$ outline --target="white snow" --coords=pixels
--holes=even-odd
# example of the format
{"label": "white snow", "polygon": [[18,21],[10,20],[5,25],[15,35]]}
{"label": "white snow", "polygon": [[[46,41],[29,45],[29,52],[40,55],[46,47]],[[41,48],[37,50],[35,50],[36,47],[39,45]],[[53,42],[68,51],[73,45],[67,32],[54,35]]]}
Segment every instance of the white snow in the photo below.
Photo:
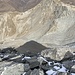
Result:
{"label": "white snow", "polygon": [[56,72],[54,73],[52,74],[55,75],[58,73]]}
{"label": "white snow", "polygon": [[75,60],[72,60],[72,62],[75,62]]}
{"label": "white snow", "polygon": [[4,75],[4,71],[8,68],[5,67],[3,73],[2,71],[1,75]]}
{"label": "white snow", "polygon": [[12,59],[10,60],[16,59],[21,57],[21,55],[19,55],[17,56],[9,59]]}
{"label": "white snow", "polygon": [[22,74],[25,75],[27,73],[25,72]]}
{"label": "white snow", "polygon": [[57,71],[61,72],[67,72],[65,67],[62,65],[62,68]]}
{"label": "white snow", "polygon": [[48,62],[49,67],[50,66],[52,62]]}
{"label": "white snow", "polygon": [[75,53],[72,54],[75,55]]}
{"label": "white snow", "polygon": [[43,60],[47,62],[48,62],[45,58],[41,57],[39,58]]}
{"label": "white snow", "polygon": [[75,73],[71,73],[71,75],[75,75]]}
{"label": "white snow", "polygon": [[60,67],[54,66],[55,69],[58,70],[60,69]]}
{"label": "white snow", "polygon": [[55,73],[57,71],[53,71],[52,69],[47,71],[46,72],[47,75],[51,75]]}
{"label": "white snow", "polygon": [[31,59],[31,57],[29,57],[25,56],[22,60],[27,59]]}
{"label": "white snow", "polygon": [[5,55],[4,58],[6,58],[10,55]]}
{"label": "white snow", "polygon": [[54,65],[62,65],[59,63],[54,63]]}
{"label": "white snow", "polygon": [[1,57],[3,57],[2,53],[0,56]]}

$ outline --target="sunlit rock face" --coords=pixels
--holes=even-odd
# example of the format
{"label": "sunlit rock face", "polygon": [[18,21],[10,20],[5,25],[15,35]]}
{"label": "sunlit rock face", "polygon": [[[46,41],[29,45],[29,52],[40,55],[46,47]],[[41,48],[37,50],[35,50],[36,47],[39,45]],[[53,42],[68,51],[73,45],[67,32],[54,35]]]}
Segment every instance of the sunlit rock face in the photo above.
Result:
{"label": "sunlit rock face", "polygon": [[64,45],[70,43],[75,42],[75,38],[74,40],[75,35],[74,30],[75,32],[75,8],[74,4],[72,5],[73,4],[69,5],[71,4],[66,1],[68,1],[73,3],[74,2],[75,2],[74,0],[70,1],[72,0],[68,0],[64,1],[66,0],[62,0],[58,2],[58,5],[56,5],[54,11],[53,15],[55,16],[54,21],[54,23],[53,23],[51,28],[50,29],[40,40],[41,41],[44,43],[50,44],[48,43],[52,44],[61,45]]}
{"label": "sunlit rock face", "polygon": [[[50,10],[51,12],[51,7],[49,5],[51,2],[51,0],[46,1],[46,0],[41,1],[37,0],[29,0],[29,2],[26,2],[31,4],[27,4],[33,6],[36,2],[36,6],[35,6],[30,9],[26,11],[21,11],[17,10],[13,11],[12,9],[7,12],[5,11],[4,13],[4,10],[1,11],[0,16],[0,29],[1,27],[0,36],[1,36],[0,38],[0,42],[2,47],[15,46],[17,46],[26,42],[29,40],[36,40],[40,38],[48,31],[51,26],[50,21],[51,23],[50,19],[51,17],[49,16],[52,16]],[[5,0],[0,2],[4,2],[8,3],[8,4],[13,1],[11,0],[10,2],[10,0],[7,2]],[[21,0],[17,0],[16,2],[20,1]],[[15,9],[12,5],[11,3],[11,6]]]}
{"label": "sunlit rock face", "polygon": [[70,4],[68,5],[62,1],[56,0],[0,0],[0,46],[1,48],[6,47],[11,47],[9,46],[16,47],[17,47],[27,42],[28,41],[33,40],[45,45],[47,44],[64,45],[70,43],[75,42],[75,32],[74,34],[75,28],[75,9],[73,5],[73,8]]}

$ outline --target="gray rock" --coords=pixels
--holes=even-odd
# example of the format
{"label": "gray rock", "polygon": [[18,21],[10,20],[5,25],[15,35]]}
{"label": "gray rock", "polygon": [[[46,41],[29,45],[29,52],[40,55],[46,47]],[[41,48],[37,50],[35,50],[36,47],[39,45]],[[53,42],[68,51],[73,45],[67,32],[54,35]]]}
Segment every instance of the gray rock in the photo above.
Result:
{"label": "gray rock", "polygon": [[47,64],[43,64],[45,65],[41,65],[41,68],[45,71],[52,69],[52,67]]}
{"label": "gray rock", "polygon": [[40,63],[40,65],[43,64],[47,64],[47,62],[46,58],[40,57],[37,58]]}
{"label": "gray rock", "polygon": [[70,70],[70,68],[75,64],[71,61],[67,60],[67,61],[62,62],[63,66]]}
{"label": "gray rock", "polygon": [[42,50],[47,49],[46,47],[39,43],[34,41],[30,41],[21,46],[15,49],[20,53],[21,53],[25,54],[30,55],[26,53],[29,53],[27,52],[31,53],[30,52],[33,53],[34,55],[40,53]]}
{"label": "gray rock", "polygon": [[26,75],[39,75],[39,70],[37,69],[33,69],[35,70],[29,70],[29,71],[24,74]]}
{"label": "gray rock", "polygon": [[0,63],[2,60],[2,58],[0,58]]}
{"label": "gray rock", "polygon": [[35,67],[39,67],[40,63],[37,59],[38,58],[33,58],[25,60],[29,63],[31,69],[34,69]]}
{"label": "gray rock", "polygon": [[26,73],[29,69],[30,71],[30,67],[29,64],[24,64],[24,70]]}
{"label": "gray rock", "polygon": [[40,63],[38,62],[32,62],[34,63],[30,63],[30,68],[33,69],[39,67]]}
{"label": "gray rock", "polygon": [[4,71],[0,74],[3,75],[21,75],[24,71],[24,65],[22,64],[16,64],[18,63],[12,65],[5,67],[4,66]]}
{"label": "gray rock", "polygon": [[74,57],[72,59],[75,64],[75,54]]}
{"label": "gray rock", "polygon": [[73,73],[75,73],[75,68],[71,68],[70,72]]}
{"label": "gray rock", "polygon": [[31,73],[30,75],[39,75],[39,70],[38,69],[34,69]]}
{"label": "gray rock", "polygon": [[25,75],[30,75],[32,71],[30,70],[26,72]]}
{"label": "gray rock", "polygon": [[75,65],[74,65],[71,67],[75,69]]}
{"label": "gray rock", "polygon": [[44,74],[43,70],[40,70],[39,68],[39,75],[44,75]]}
{"label": "gray rock", "polygon": [[64,57],[67,58],[68,56],[68,58],[73,56],[73,51],[74,53],[75,49],[74,47],[70,47],[62,46],[63,47],[59,46],[61,47],[56,47],[57,52],[56,55],[56,60],[60,60],[59,61],[63,59]]}
{"label": "gray rock", "polygon": [[55,75],[67,75],[67,73],[59,72]]}
{"label": "gray rock", "polygon": [[10,66],[14,63],[10,62],[2,61],[4,62],[0,62],[0,75],[1,75],[4,70],[5,66]]}
{"label": "gray rock", "polygon": [[41,55],[45,57],[50,57],[52,59],[56,59],[56,55],[57,51],[54,49],[45,49],[45,50],[41,52]]}
{"label": "gray rock", "polygon": [[75,73],[75,65],[73,65],[70,71],[71,73]]}
{"label": "gray rock", "polygon": [[73,54],[69,51],[68,50],[64,56],[64,60],[65,58],[69,58],[73,57]]}

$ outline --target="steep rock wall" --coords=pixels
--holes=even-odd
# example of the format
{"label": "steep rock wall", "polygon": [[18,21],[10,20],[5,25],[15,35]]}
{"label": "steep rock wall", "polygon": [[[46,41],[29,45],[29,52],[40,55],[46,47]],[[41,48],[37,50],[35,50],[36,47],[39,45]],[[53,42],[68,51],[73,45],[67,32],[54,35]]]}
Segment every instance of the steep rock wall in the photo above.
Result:
{"label": "steep rock wall", "polygon": [[[75,28],[75,9],[74,5],[66,4],[65,2],[58,0],[41,0],[41,2],[40,2],[34,7],[32,7],[32,8],[25,11],[13,10],[12,9],[7,11],[3,11],[3,9],[0,13],[0,46],[1,48],[6,47],[11,47],[9,46],[16,47],[17,47],[23,44],[28,41],[33,40],[34,40],[45,45],[48,44],[63,45],[73,42],[75,42],[75,32],[74,34]],[[13,8],[14,10],[15,8],[11,5],[13,4],[9,3]],[[10,1],[12,0],[8,0]],[[34,3],[33,1],[32,3]]]}

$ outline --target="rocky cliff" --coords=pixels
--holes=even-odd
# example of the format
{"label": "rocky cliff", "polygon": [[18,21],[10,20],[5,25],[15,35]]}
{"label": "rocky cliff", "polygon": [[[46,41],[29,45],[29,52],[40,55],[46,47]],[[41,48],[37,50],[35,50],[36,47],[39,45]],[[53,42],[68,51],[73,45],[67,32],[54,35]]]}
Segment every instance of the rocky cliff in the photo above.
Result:
{"label": "rocky cliff", "polygon": [[58,45],[64,45],[70,43],[75,42],[75,31],[74,33],[75,29],[75,5],[74,7],[75,3],[74,0],[70,1],[71,0],[60,0],[62,1],[58,0],[0,0],[0,46],[1,48],[13,46],[11,47],[17,47],[27,42],[28,41],[33,40],[45,45],[49,44]]}

